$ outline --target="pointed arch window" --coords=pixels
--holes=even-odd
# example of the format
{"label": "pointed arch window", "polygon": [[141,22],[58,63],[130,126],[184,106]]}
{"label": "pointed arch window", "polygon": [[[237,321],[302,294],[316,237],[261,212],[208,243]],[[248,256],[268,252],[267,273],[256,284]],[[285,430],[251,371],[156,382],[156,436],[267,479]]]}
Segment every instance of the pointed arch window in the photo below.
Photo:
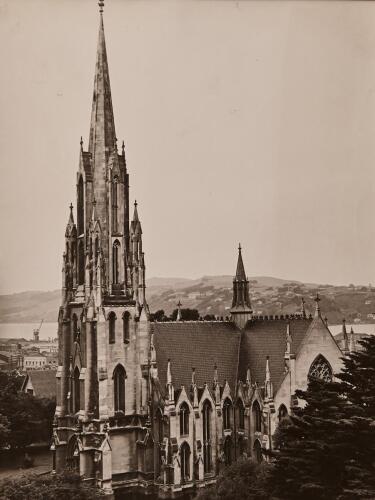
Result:
{"label": "pointed arch window", "polygon": [[85,281],[85,258],[84,245],[82,239],[79,243],[78,250],[78,283],[79,285],[83,285]]}
{"label": "pointed arch window", "polygon": [[79,178],[77,189],[77,223],[78,235],[82,235],[84,232],[84,190],[83,179],[81,175]]}
{"label": "pointed arch window", "polygon": [[112,254],[112,258],[113,284],[118,284],[119,282],[120,266],[120,244],[118,240],[116,240],[113,245]]}
{"label": "pointed arch window", "polygon": [[189,407],[186,402],[183,402],[180,407],[180,435],[183,436],[187,436],[189,433],[189,413],[190,415]]}
{"label": "pointed arch window", "polygon": [[123,342],[125,343],[129,343],[130,339],[130,313],[126,311],[123,315]]}
{"label": "pointed arch window", "polygon": [[73,314],[72,319],[72,342],[74,342],[76,340],[78,332],[78,319],[76,314]]}
{"label": "pointed arch window", "polygon": [[117,365],[113,373],[114,389],[114,412],[121,412],[125,413],[125,385],[126,373],[124,367],[121,365]]}
{"label": "pointed arch window", "polygon": [[211,472],[212,468],[211,437],[211,416],[212,408],[210,403],[207,399],[203,405],[202,413],[203,421],[203,454],[204,468],[204,472],[207,473]]}
{"label": "pointed arch window", "polygon": [[245,427],[245,408],[242,400],[240,398],[237,403],[238,413],[239,425],[239,429],[243,430]]}
{"label": "pointed arch window", "polygon": [[312,379],[316,378],[324,380],[328,382],[332,380],[333,373],[330,365],[324,356],[318,355],[312,364],[309,371],[308,375],[308,379]]}
{"label": "pointed arch window", "polygon": [[255,432],[261,432],[262,428],[262,419],[260,406],[257,400],[253,404],[252,409],[252,413],[254,429]]}
{"label": "pointed arch window", "polygon": [[80,411],[80,371],[78,367],[77,366],[74,370],[73,375],[73,412],[74,414]]}
{"label": "pointed arch window", "polygon": [[223,405],[223,428],[226,430],[231,428],[231,419],[232,407],[232,403],[230,399],[226,398]]}
{"label": "pointed arch window", "polygon": [[284,418],[288,416],[288,411],[285,405],[283,404],[281,404],[278,410],[278,420],[279,422]]}
{"label": "pointed arch window", "polygon": [[262,454],[262,450],[261,445],[258,439],[256,440],[255,441],[253,447],[253,456],[258,463],[262,462],[263,458]]}
{"label": "pointed arch window", "polygon": [[118,178],[119,177],[115,176],[112,183],[112,229],[115,234],[118,230]]}
{"label": "pointed arch window", "polygon": [[110,312],[108,318],[108,323],[109,339],[109,343],[111,344],[115,343],[116,335],[116,316],[114,312]]}
{"label": "pointed arch window", "polygon": [[183,483],[189,480],[190,476],[190,448],[187,442],[184,442],[181,446],[180,450],[181,466],[181,479]]}

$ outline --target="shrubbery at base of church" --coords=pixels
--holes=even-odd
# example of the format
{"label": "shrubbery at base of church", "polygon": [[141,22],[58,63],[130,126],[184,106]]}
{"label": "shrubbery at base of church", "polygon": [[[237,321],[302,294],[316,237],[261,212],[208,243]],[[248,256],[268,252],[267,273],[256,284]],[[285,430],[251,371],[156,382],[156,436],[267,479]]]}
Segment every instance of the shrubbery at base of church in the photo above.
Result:
{"label": "shrubbery at base of church", "polygon": [[46,475],[38,476],[33,475],[12,480],[4,480],[0,482],[0,500],[63,500],[67,499],[72,500],[95,500],[104,498],[104,494],[97,489],[84,483],[77,474],[67,474],[55,475],[50,474]]}
{"label": "shrubbery at base of church", "polygon": [[267,491],[267,483],[269,472],[271,466],[267,464],[259,464],[250,459],[240,459],[239,461],[227,467],[219,474],[216,484],[211,487],[200,491],[196,500],[268,500],[270,497]]}

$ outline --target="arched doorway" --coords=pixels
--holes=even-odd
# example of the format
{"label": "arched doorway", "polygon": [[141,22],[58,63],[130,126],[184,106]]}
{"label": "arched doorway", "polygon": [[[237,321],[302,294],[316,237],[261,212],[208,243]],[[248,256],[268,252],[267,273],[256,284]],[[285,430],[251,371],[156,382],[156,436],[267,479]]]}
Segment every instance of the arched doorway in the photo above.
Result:
{"label": "arched doorway", "polygon": [[66,460],[67,469],[72,472],[79,473],[80,471],[80,453],[78,441],[77,436],[73,435],[68,442]]}

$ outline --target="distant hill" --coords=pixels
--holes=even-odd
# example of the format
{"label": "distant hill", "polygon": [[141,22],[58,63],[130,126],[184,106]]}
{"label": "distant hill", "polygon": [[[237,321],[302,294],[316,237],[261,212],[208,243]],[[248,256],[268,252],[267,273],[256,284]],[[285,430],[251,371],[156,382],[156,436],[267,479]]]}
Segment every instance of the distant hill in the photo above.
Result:
{"label": "distant hill", "polygon": [[[328,317],[330,323],[339,323],[344,316],[348,322],[359,322],[370,323],[375,321],[375,290],[367,287],[321,285],[281,279],[265,276],[255,276],[250,278],[251,299],[254,313],[259,315],[280,314],[290,314],[300,310],[301,298],[305,298],[307,311],[313,312],[315,307],[314,298],[317,291],[321,296],[321,312]],[[150,278],[147,282],[147,296],[151,312],[162,308],[169,315],[180,299],[184,308],[194,308],[199,310],[201,315],[212,314],[225,317],[229,315],[232,297],[232,276],[205,276],[198,279],[174,278]],[[32,291],[0,296],[0,323],[36,323],[42,318],[46,321],[56,321],[61,298],[61,291]]]}

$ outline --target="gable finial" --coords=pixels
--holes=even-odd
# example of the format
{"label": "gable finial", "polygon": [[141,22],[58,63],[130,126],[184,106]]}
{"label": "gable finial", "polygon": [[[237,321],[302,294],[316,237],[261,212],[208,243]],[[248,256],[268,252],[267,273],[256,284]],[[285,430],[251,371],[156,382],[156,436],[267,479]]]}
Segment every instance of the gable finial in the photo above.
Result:
{"label": "gable finial", "polygon": [[315,299],[314,299],[316,303],[315,316],[315,317],[320,316],[320,308],[319,303],[321,300],[319,296],[319,294],[317,291],[316,295]]}
{"label": "gable finial", "polygon": [[98,4],[99,6],[99,10],[100,14],[103,14],[104,6],[104,0],[99,0]]}
{"label": "gable finial", "polygon": [[182,304],[180,300],[179,300],[177,304],[177,314],[176,321],[181,321],[182,317],[181,312],[181,308]]}

